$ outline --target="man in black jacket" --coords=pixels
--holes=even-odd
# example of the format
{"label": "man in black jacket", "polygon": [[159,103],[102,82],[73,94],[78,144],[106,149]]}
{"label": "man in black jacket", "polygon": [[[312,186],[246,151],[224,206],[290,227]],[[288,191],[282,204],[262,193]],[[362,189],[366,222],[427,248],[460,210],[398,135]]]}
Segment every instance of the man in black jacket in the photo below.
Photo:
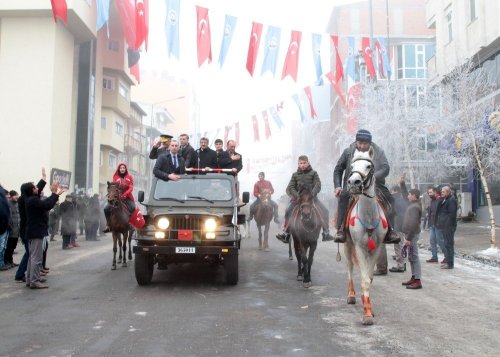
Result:
{"label": "man in black jacket", "polygon": [[48,236],[48,211],[54,207],[59,197],[65,191],[56,180],[50,187],[52,193],[50,197],[42,200],[39,194],[38,188],[32,183],[26,183],[21,186],[21,190],[26,196],[26,203],[25,201],[27,219],[26,230],[26,237],[29,243],[30,258],[28,262],[28,267],[26,279],[26,284],[33,289],[41,289],[48,288],[41,279],[40,274],[40,269],[42,265],[43,251],[43,238]]}
{"label": "man in black jacket", "polygon": [[168,153],[170,142],[173,137],[171,135],[165,134],[161,134],[158,142],[154,144],[150,152],[149,157],[151,159],[156,159],[162,155],[163,154]]}
{"label": "man in black jacket", "polygon": [[158,178],[166,181],[171,180],[176,181],[180,179],[179,175],[185,173],[185,163],[183,157],[178,154],[179,148],[179,144],[177,140],[172,140],[169,148],[170,152],[167,154],[161,155],[156,162],[153,171],[154,175]]}
{"label": "man in black jacket", "polygon": [[[344,223],[349,204],[350,195],[347,189],[347,181],[351,174],[351,161],[355,151],[367,151],[372,147],[374,151],[374,157],[373,159],[375,171],[374,173],[377,196],[392,205],[393,203],[393,197],[385,185],[385,178],[389,175],[390,167],[388,161],[383,150],[373,142],[371,134],[368,130],[360,129],[356,135],[356,141],[344,150],[334,170],[334,179],[335,195],[339,198],[337,224],[337,230],[335,242],[344,243],[346,239],[344,231]],[[400,239],[394,231],[392,227],[394,226],[394,214],[388,214],[389,228],[384,243],[399,243]]]}
{"label": "man in black jacket", "polygon": [[221,166],[223,168],[230,168],[237,172],[238,173],[242,170],[243,166],[242,161],[242,155],[236,152],[235,150],[236,146],[236,142],[233,140],[228,140],[226,146],[226,152],[229,159],[229,161]]}
{"label": "man in black jacket", "polygon": [[200,169],[209,168],[217,168],[217,155],[215,151],[209,148],[209,139],[203,136],[200,140],[200,148],[196,150],[194,158],[194,165],[191,166],[194,168]]}
{"label": "man in black jacket", "polygon": [[10,211],[8,202],[7,197],[7,192],[0,184],[0,270],[6,270],[10,268],[10,265],[4,264],[4,253],[6,248],[9,231],[8,230],[9,223],[10,217]]}
{"label": "man in black jacket", "polygon": [[456,200],[452,194],[449,186],[445,186],[441,188],[441,200],[438,205],[436,216],[436,225],[442,232],[444,240],[444,245],[445,249],[444,253],[446,261],[441,266],[442,269],[454,269],[454,235],[457,225],[457,204]]}
{"label": "man in black jacket", "polygon": [[193,167],[194,165],[195,149],[191,146],[189,142],[189,138],[188,134],[181,134],[179,137],[180,144],[180,148],[179,153],[182,157],[184,159],[185,167],[188,168]]}

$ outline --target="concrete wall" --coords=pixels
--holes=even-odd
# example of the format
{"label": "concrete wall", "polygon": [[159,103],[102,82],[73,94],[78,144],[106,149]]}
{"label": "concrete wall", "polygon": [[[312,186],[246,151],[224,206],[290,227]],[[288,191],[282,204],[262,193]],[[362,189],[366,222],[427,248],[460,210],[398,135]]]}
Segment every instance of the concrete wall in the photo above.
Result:
{"label": "concrete wall", "polygon": [[0,19],[0,96],[0,114],[2,130],[0,130],[0,161],[2,165],[2,172],[10,174],[2,176],[2,183],[6,188],[18,190],[21,183],[28,181],[34,181],[40,179],[40,170],[43,165],[49,174],[51,167],[71,171],[74,166],[74,153],[67,149],[75,146],[72,141],[76,122],[72,106],[74,99],[74,61],[75,45],[73,35],[61,24],[55,24],[51,17],[29,17],[25,18],[5,17]]}

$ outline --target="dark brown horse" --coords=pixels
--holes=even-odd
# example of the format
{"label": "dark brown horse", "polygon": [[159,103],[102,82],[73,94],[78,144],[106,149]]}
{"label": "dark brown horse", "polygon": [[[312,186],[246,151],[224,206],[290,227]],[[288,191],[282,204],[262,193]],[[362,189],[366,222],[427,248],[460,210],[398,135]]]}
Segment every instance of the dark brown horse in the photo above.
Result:
{"label": "dark brown horse", "polygon": [[[113,183],[108,182],[107,193],[108,204],[111,206],[109,226],[111,230],[113,239],[113,255],[112,270],[116,270],[116,264],[117,242],[119,247],[119,251],[118,264],[122,264],[122,267],[127,267],[127,241],[128,239],[129,246],[128,259],[132,261],[131,240],[134,231],[128,222],[130,213],[125,203],[120,197],[121,193],[117,185]],[[122,234],[123,236],[123,246],[122,243]],[[122,255],[122,249],[123,251],[123,258]]]}
{"label": "dark brown horse", "polygon": [[308,288],[312,286],[311,277],[311,269],[319,235],[322,226],[320,212],[314,205],[314,197],[310,188],[308,185],[303,185],[300,190],[299,195],[299,203],[292,212],[289,225],[291,234],[293,239],[295,253],[298,264],[298,269],[297,280],[302,281],[304,288]]}
{"label": "dark brown horse", "polygon": [[[264,249],[265,251],[269,251],[268,239],[269,233],[270,223],[273,217],[273,207],[271,204],[271,194],[269,190],[264,189],[260,195],[260,202],[257,206],[255,210],[254,218],[258,229],[259,237],[259,250]],[[262,226],[264,226],[264,242],[262,239]]]}

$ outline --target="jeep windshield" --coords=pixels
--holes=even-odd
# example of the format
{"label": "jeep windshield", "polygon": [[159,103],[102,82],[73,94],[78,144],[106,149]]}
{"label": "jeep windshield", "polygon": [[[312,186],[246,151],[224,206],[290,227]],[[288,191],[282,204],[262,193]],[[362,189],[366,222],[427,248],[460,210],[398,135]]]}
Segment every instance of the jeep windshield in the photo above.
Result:
{"label": "jeep windshield", "polygon": [[221,178],[209,178],[201,176],[184,176],[178,181],[168,181],[158,180],[155,188],[154,195],[155,200],[206,201],[210,203],[214,201],[228,201],[232,199],[232,180]]}

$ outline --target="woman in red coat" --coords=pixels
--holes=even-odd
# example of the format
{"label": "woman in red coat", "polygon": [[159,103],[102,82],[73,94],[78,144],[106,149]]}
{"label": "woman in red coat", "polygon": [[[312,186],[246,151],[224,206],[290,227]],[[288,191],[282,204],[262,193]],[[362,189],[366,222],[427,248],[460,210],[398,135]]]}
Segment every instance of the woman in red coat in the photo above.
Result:
{"label": "woman in red coat", "polygon": [[[117,184],[121,193],[120,197],[124,202],[127,206],[131,214],[135,211],[136,207],[134,198],[132,193],[134,186],[134,181],[133,177],[129,173],[127,167],[125,163],[119,163],[117,168],[113,176],[113,183]],[[107,225],[103,232],[110,232],[109,223],[111,208],[108,203],[104,208],[104,212],[106,217]]]}

